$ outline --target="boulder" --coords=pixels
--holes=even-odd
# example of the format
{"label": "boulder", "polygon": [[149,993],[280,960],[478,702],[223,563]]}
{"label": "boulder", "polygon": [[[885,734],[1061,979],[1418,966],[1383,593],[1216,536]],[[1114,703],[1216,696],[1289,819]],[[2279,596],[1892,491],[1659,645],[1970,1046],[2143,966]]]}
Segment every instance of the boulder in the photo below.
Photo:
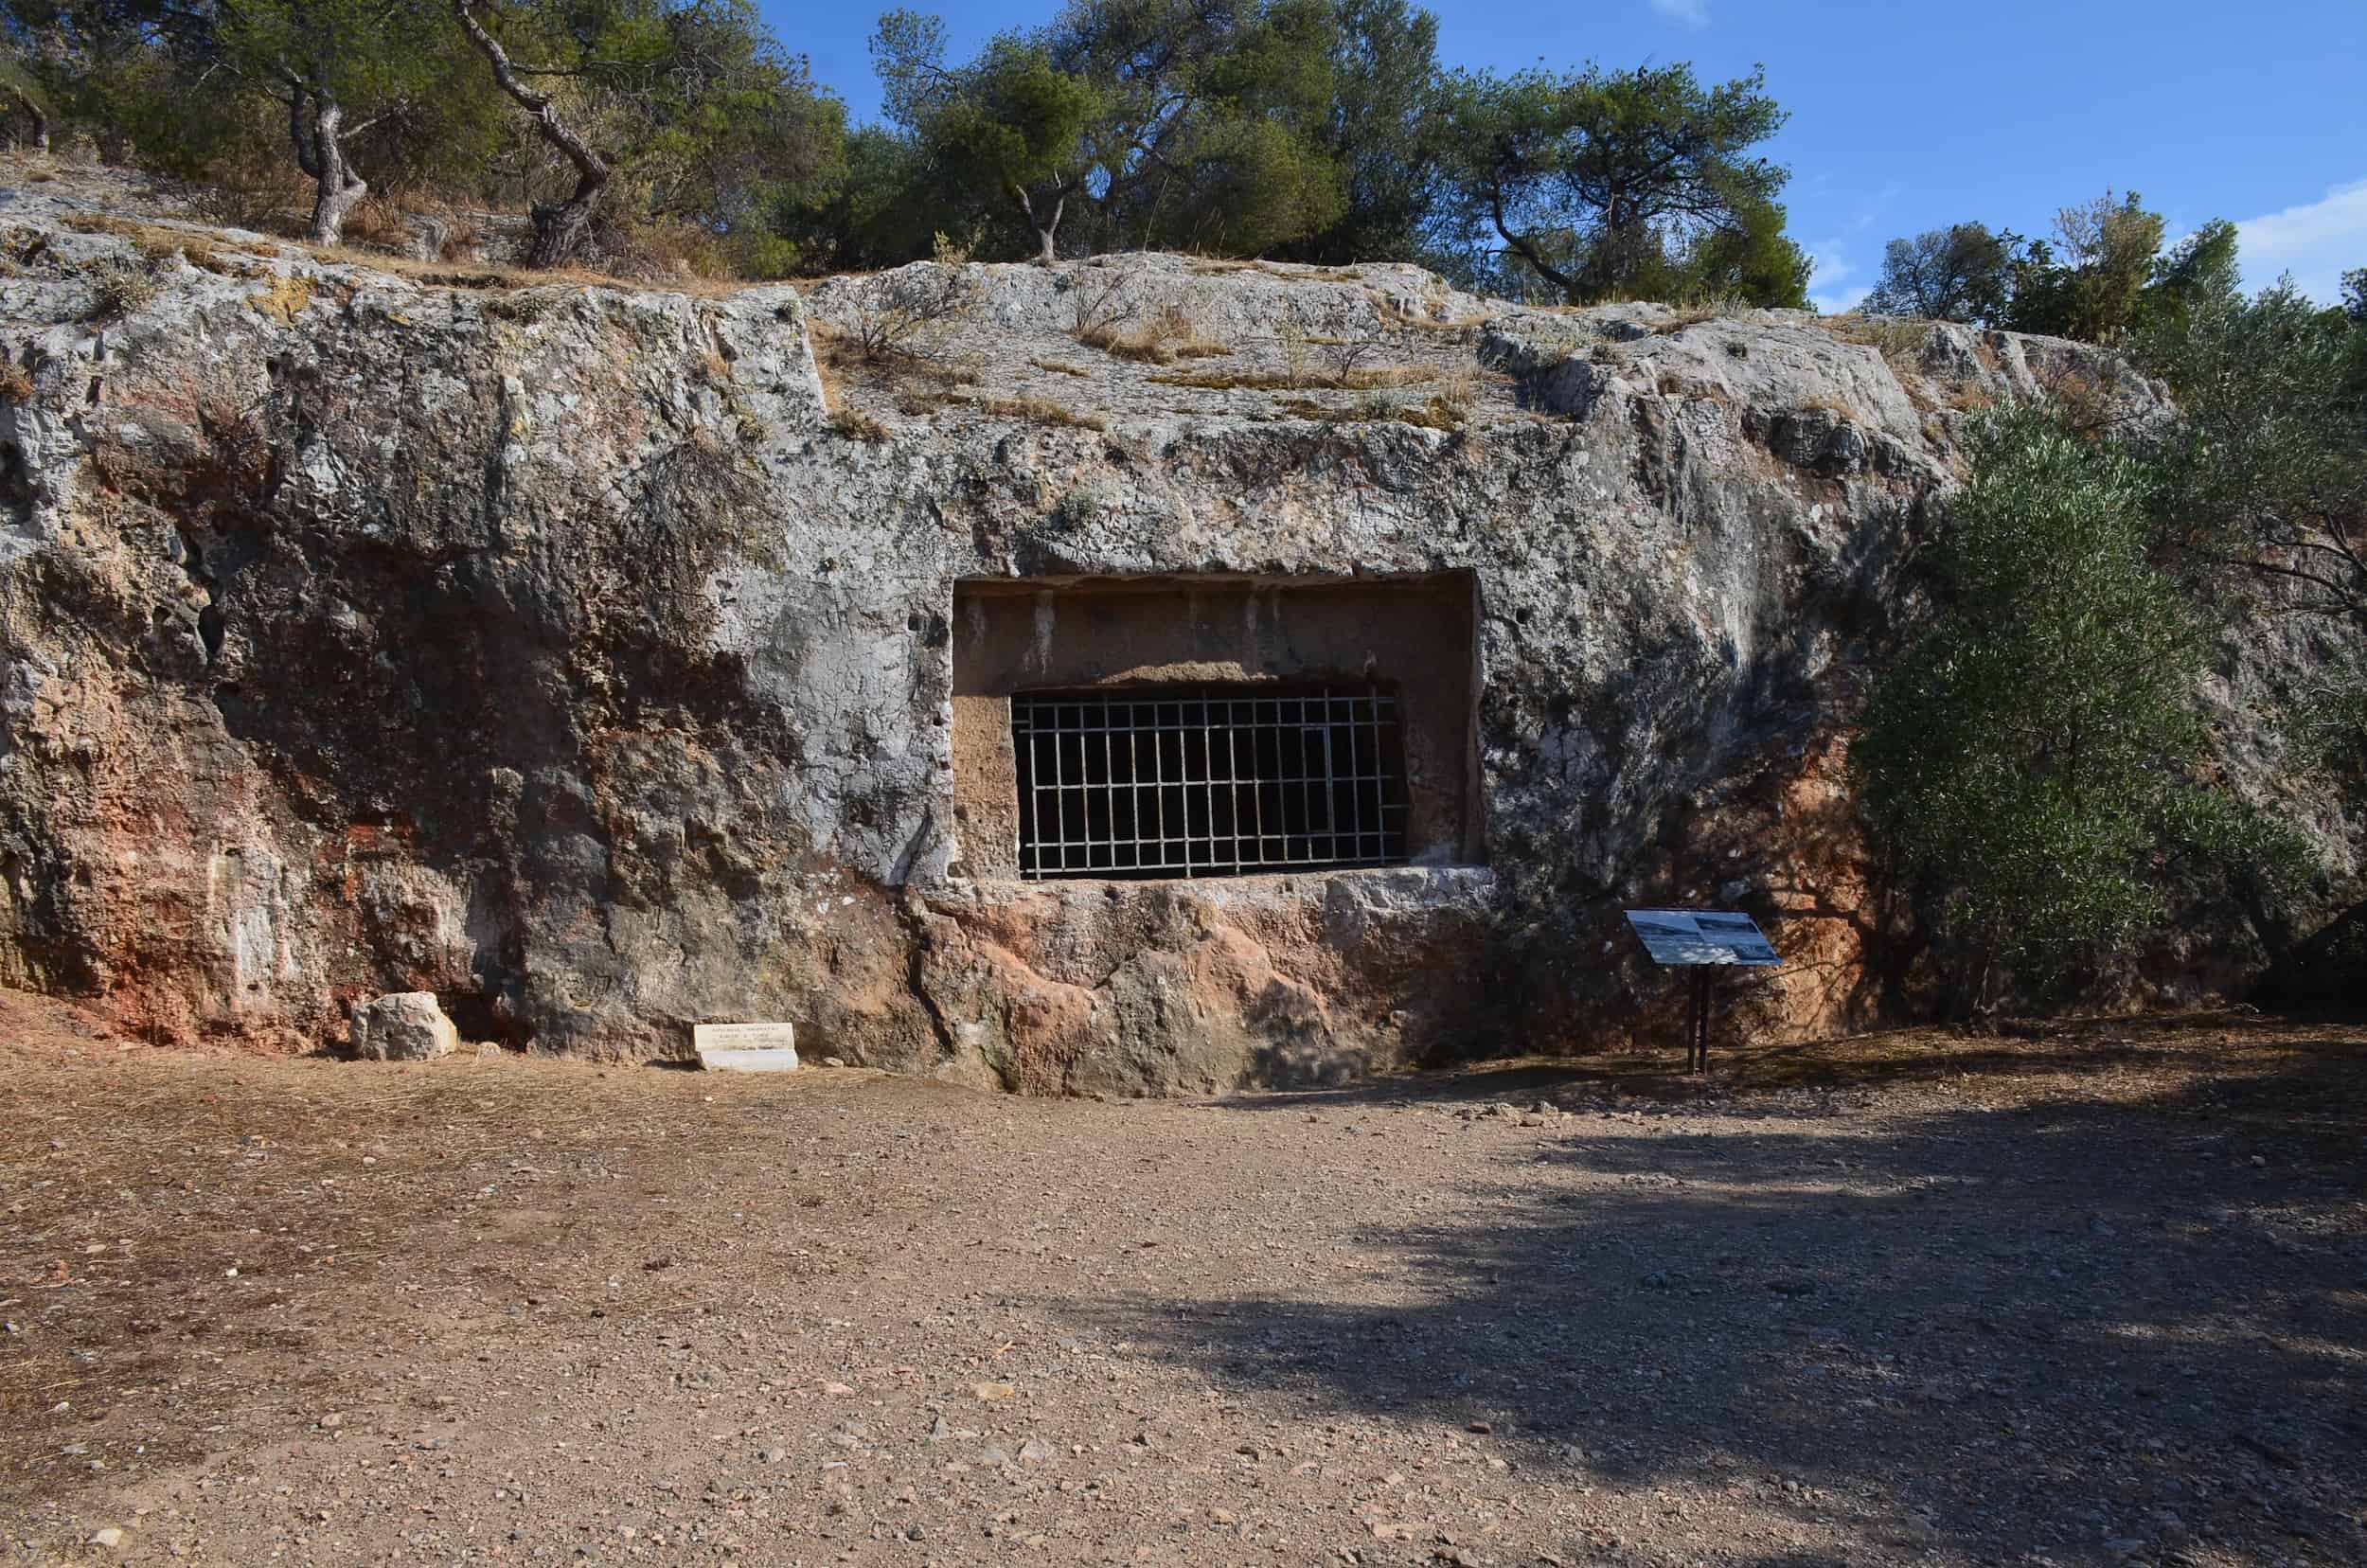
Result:
{"label": "boulder", "polygon": [[362,1060],[412,1061],[433,1060],[453,1053],[458,1046],[457,1028],[444,1013],[434,992],[415,991],[382,995],[355,1010],[351,1035],[355,1055]]}

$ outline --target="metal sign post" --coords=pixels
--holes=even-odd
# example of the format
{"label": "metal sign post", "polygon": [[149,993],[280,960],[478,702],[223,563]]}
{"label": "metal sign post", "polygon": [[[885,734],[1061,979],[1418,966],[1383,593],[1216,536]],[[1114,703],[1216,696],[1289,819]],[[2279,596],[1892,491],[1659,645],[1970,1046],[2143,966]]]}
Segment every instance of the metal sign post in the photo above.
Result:
{"label": "metal sign post", "polygon": [[1781,959],[1749,916],[1738,912],[1697,910],[1628,910],[1626,918],[1654,961],[1664,967],[1692,969],[1686,1063],[1687,1074],[1706,1074],[1713,995],[1713,972],[1719,967],[1780,967]]}

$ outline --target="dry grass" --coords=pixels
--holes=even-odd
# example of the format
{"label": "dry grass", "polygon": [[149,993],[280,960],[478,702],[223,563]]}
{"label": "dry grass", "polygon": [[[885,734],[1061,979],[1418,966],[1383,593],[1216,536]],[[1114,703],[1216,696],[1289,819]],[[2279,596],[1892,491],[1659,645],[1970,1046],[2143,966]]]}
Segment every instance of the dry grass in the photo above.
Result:
{"label": "dry grass", "polygon": [[1928,343],[1933,325],[1928,321],[1882,316],[1869,316],[1854,312],[1818,318],[1829,332],[1846,342],[1875,347],[1886,361],[1898,365],[1914,363]]}
{"label": "dry grass", "polygon": [[830,412],[826,420],[826,427],[838,437],[871,444],[881,444],[891,440],[891,433],[881,421],[860,410],[842,407]]}
{"label": "dry grass", "polygon": [[1468,413],[1477,401],[1481,381],[1480,373],[1474,365],[1465,365],[1443,368],[1438,379],[1433,400],[1461,413]]}
{"label": "dry grass", "polygon": [[[292,252],[320,261],[401,278],[426,286],[491,293],[558,287],[622,289],[702,298],[728,297],[753,288],[774,286],[733,279],[677,276],[657,282],[570,266],[543,270],[501,266],[455,267],[445,261],[424,261],[383,253],[300,242],[266,245],[199,231],[79,213],[67,216],[65,225],[84,233],[109,233],[132,240],[145,254],[169,255],[176,251],[209,270],[237,275],[242,266],[231,257],[280,258]],[[196,259],[201,250],[208,260]]]}
{"label": "dry grass", "polygon": [[1397,423],[1448,432],[1462,430],[1468,419],[1468,404],[1458,404],[1441,396],[1433,396],[1422,403],[1399,402],[1377,397],[1366,397],[1348,406],[1325,405],[1305,398],[1289,399],[1275,405],[1274,417],[1336,424],[1361,423]]}
{"label": "dry grass", "polygon": [[1473,334],[1492,317],[1488,312],[1475,312],[1450,317],[1407,312],[1390,296],[1374,292],[1372,297],[1378,319],[1386,328],[1397,330],[1414,330],[1441,333]]}
{"label": "dry grass", "polygon": [[2061,365],[2038,375],[2039,384],[2045,396],[2056,405],[2069,428],[2081,435],[2100,435],[2122,421],[2115,406],[2118,400],[2118,382],[2108,367],[2101,375],[2081,365]]}
{"label": "dry grass", "polygon": [[1363,391],[1398,387],[1440,380],[1447,374],[1439,366],[1428,365],[1400,365],[1378,366],[1356,366],[1344,371],[1310,369],[1275,371],[1196,371],[1155,374],[1148,379],[1162,384],[1214,390],[1299,390],[1309,389]]}
{"label": "dry grass", "polygon": [[409,244],[413,238],[406,215],[398,200],[382,193],[373,192],[355,205],[347,216],[343,232],[348,243],[396,248]]}
{"label": "dry grass", "polygon": [[1097,432],[1107,432],[1107,420],[1099,415],[1072,409],[1052,400],[1035,396],[1011,399],[984,399],[975,401],[974,406],[991,417],[1016,419],[1059,427],[1078,428]]}
{"label": "dry grass", "polygon": [[987,357],[983,352],[973,351],[958,355],[931,357],[915,362],[909,368],[911,373],[933,384],[948,390],[980,383],[985,378],[988,366]]}
{"label": "dry grass", "polygon": [[1180,360],[1223,357],[1234,351],[1227,345],[1201,337],[1195,323],[1180,310],[1167,306],[1144,324],[1130,330],[1112,323],[1079,330],[1077,341],[1120,359],[1170,365]]}
{"label": "dry grass", "polygon": [[115,320],[134,312],[153,299],[160,289],[153,262],[112,254],[98,258],[85,267],[83,275],[90,287],[90,299],[83,319],[95,322]]}
{"label": "dry grass", "polygon": [[1324,266],[1290,267],[1258,259],[1203,258],[1191,262],[1192,273],[1203,276],[1228,276],[1245,273],[1256,273],[1289,281],[1361,283],[1365,280],[1356,269]]}

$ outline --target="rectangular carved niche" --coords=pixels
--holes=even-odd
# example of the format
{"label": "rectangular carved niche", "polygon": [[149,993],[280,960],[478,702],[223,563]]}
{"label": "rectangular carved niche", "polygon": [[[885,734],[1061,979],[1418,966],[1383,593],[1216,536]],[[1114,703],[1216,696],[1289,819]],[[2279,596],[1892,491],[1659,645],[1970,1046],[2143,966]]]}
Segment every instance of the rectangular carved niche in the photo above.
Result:
{"label": "rectangular carved niche", "polygon": [[1476,670],[1473,579],[1454,573],[1387,579],[1148,578],[966,581],[956,586],[952,649],[954,803],[963,870],[976,877],[1192,878],[1410,864],[1471,864],[1481,859],[1472,724]]}

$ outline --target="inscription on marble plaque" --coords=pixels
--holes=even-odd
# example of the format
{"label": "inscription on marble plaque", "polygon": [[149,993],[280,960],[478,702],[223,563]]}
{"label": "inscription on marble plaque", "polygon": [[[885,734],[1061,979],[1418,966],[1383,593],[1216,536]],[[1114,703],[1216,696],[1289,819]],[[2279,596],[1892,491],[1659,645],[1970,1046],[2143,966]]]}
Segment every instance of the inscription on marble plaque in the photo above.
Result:
{"label": "inscription on marble plaque", "polygon": [[693,1045],[703,1066],[710,1070],[785,1071],[798,1067],[792,1025],[785,1021],[728,1024],[704,1024],[693,1025]]}

